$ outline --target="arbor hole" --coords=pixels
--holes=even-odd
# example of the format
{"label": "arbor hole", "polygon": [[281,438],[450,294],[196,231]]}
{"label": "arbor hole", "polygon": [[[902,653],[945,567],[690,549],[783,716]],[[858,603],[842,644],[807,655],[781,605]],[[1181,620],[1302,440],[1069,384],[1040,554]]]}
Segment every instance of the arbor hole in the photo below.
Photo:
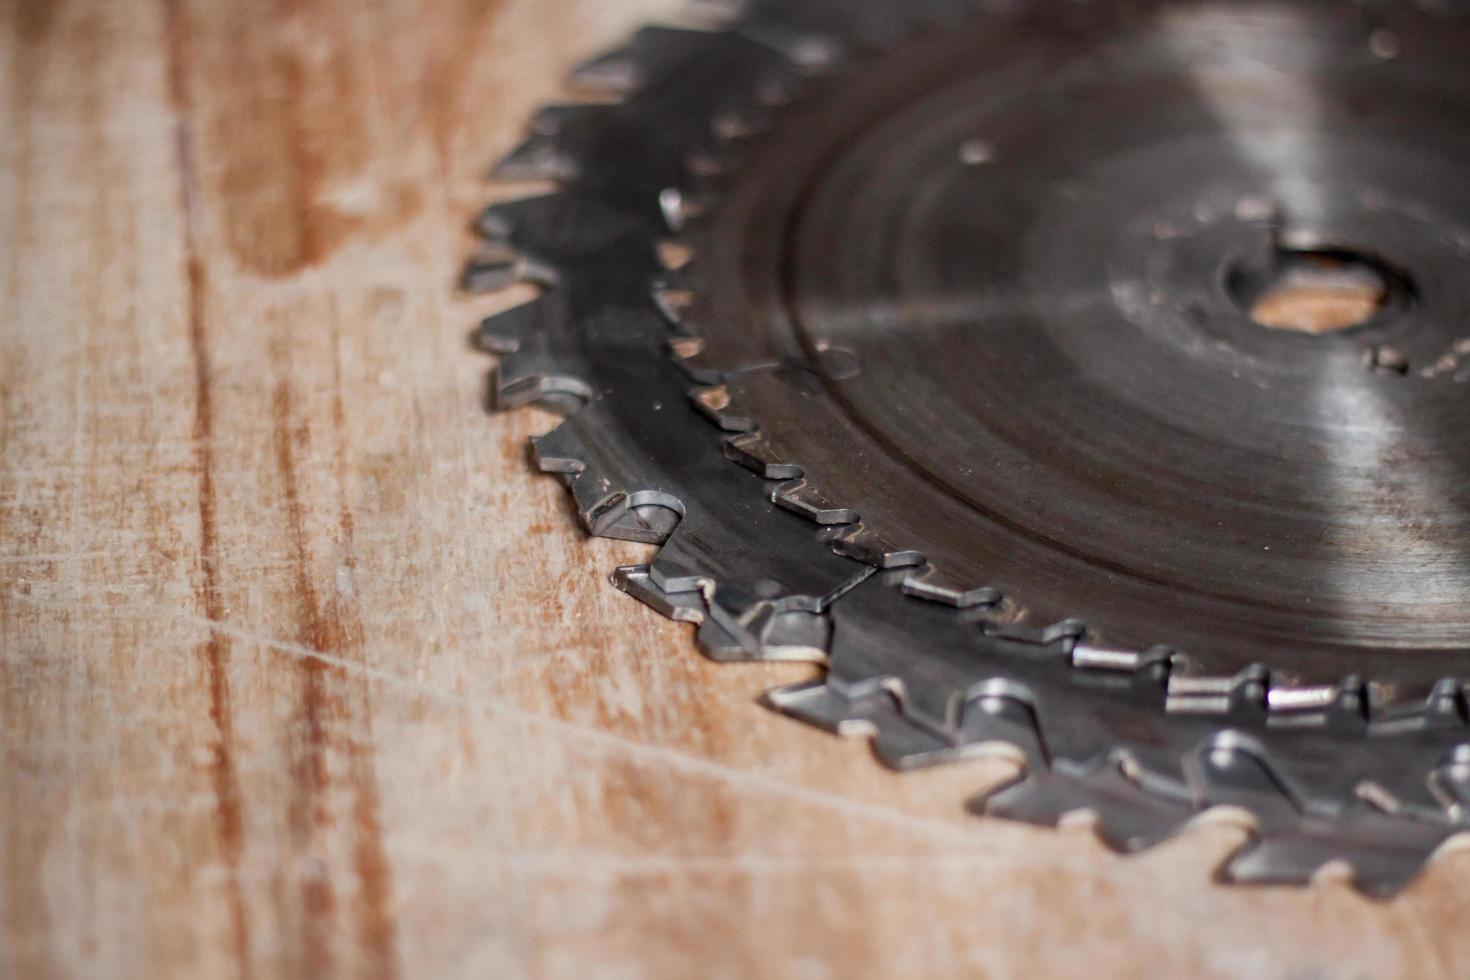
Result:
{"label": "arbor hole", "polygon": [[1410,286],[1405,278],[1376,259],[1348,249],[1334,248],[1293,249],[1277,246],[1264,261],[1242,262],[1229,272],[1226,286],[1237,305],[1260,327],[1321,335],[1353,328],[1374,319],[1397,298],[1407,294]]}

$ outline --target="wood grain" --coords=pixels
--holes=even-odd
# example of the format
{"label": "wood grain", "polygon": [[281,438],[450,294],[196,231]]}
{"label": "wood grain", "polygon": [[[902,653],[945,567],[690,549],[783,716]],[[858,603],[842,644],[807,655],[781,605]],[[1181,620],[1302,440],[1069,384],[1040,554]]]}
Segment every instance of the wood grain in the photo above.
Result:
{"label": "wood grain", "polygon": [[1082,830],[1051,833],[964,817],[958,801],[1008,772],[1001,762],[901,777],[880,770],[865,750],[770,715],[753,703],[764,687],[805,676],[802,667],[714,667],[694,654],[688,634],[607,587],[606,573],[644,550],[579,536],[557,484],[529,475],[523,445],[548,416],[491,417],[482,408],[487,363],[466,346],[469,325],[503,299],[469,302],[452,295],[469,216],[490,197],[482,169],[514,142],[530,109],[557,94],[565,67],[676,0],[275,0],[11,1],[0,6],[0,227],[4,230],[0,437],[0,975],[9,977],[1020,976],[1394,977],[1463,975],[1466,858],[1450,854],[1396,903],[1375,905],[1330,880],[1309,889],[1225,889],[1207,883],[1209,866],[1243,838],[1221,823],[1131,860],[1108,855]]}

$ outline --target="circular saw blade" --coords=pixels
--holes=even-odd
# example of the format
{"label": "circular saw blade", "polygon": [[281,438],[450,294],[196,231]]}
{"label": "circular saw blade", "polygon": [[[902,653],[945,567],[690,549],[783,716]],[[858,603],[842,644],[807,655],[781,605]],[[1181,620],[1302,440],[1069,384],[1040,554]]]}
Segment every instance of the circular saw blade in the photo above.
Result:
{"label": "circular saw blade", "polygon": [[[826,659],[826,680],[770,694],[773,707],[840,732],[866,732],[890,765],[927,765],[1007,742],[1027,759],[1025,779],[976,805],[1039,823],[1091,808],[1105,840],[1125,850],[1150,845],[1216,804],[1244,806],[1258,821],[1258,838],[1227,865],[1235,879],[1300,881],[1338,858],[1375,894],[1399,888],[1460,824],[1468,770],[1459,659],[1469,641],[1466,472],[1470,462],[1461,367],[1470,194],[1454,181],[1470,152],[1465,19],[1450,9],[1348,4],[1105,3],[981,11],[960,0],[896,6],[859,0],[751,5],[718,31],[651,29],[578,73],[625,101],[546,109],[501,175],[558,179],[556,195],[492,207],[479,223],[491,245],[465,273],[472,289],[529,279],[546,287],[539,300],[486,321],[480,340],[502,357],[495,389],[502,407],[538,400],[570,416],[537,444],[538,465],[563,477],[590,532],[663,544],[650,567],[620,570],[618,584],[668,615],[700,624],[700,646],[712,656]],[[695,252],[688,267],[659,246],[676,233]],[[735,434],[724,442],[695,409]]]}
{"label": "circular saw blade", "polygon": [[[1011,621],[1044,627],[1070,618],[1112,643],[1184,654],[1198,672],[1227,676],[1259,661],[1285,682],[1320,683],[1366,674],[1384,698],[1423,698],[1435,680],[1459,672],[1470,637],[1470,396],[1457,351],[1470,344],[1470,187],[1462,178],[1470,150],[1470,31],[1448,31],[1431,15],[1374,16],[1351,4],[1207,5],[1040,5],[982,30],[917,40],[789,115],[696,240],[703,279],[692,316],[707,341],[696,362],[727,371],[769,361],[805,368],[742,373],[727,386],[732,425],[760,424],[766,454],[802,466],[806,480],[887,539],[923,555],[946,579],[934,597],[961,604],[996,591],[1015,599]],[[1360,325],[1323,334],[1268,326],[1252,318],[1273,278],[1304,277],[1315,265],[1326,290],[1378,276]]]}

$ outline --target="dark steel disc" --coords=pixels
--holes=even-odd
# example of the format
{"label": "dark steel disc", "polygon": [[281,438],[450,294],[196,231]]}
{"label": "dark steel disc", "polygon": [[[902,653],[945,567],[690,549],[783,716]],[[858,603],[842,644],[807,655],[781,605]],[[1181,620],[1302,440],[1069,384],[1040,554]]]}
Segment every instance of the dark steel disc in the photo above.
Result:
{"label": "dark steel disc", "polygon": [[[732,395],[832,498],[956,579],[1014,596],[1017,619],[1039,625],[1074,619],[1120,645],[1173,647],[1211,674],[1264,662],[1286,680],[1323,681],[1358,673],[1382,683],[1382,696],[1421,694],[1435,677],[1463,673],[1470,640],[1470,60],[1470,31],[1426,8],[1279,3],[1053,5],[980,20],[981,27],[901,48],[790,113],[699,236],[703,284],[698,307],[709,362],[728,367],[775,358],[825,365],[824,378],[807,371],[752,372],[731,382]],[[1257,303],[1275,278],[1300,267],[1375,282],[1360,324],[1321,335],[1263,325]]]}

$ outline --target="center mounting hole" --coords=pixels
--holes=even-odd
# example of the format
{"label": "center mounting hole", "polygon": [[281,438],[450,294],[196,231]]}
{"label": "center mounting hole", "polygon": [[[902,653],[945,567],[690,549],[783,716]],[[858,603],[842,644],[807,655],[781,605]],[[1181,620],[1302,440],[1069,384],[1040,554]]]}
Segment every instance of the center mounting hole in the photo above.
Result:
{"label": "center mounting hole", "polygon": [[1254,322],[1263,327],[1320,335],[1350,329],[1372,320],[1408,287],[1405,279],[1378,260],[1346,248],[1310,248],[1298,249],[1276,246],[1262,262],[1258,256],[1231,269],[1226,284],[1233,300]]}

